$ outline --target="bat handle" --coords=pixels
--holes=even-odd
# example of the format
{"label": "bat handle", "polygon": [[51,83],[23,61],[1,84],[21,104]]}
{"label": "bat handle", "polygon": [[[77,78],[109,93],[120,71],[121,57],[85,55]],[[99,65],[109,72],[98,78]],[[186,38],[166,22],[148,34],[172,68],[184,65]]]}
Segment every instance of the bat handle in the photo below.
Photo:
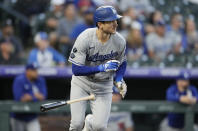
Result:
{"label": "bat handle", "polygon": [[41,105],[40,108],[41,112],[44,112],[55,108],[63,106],[67,104],[66,101],[61,101],[57,102],[51,103]]}
{"label": "bat handle", "polygon": [[89,100],[95,100],[95,96],[96,95],[92,94],[89,96],[77,99],[67,101],[67,104],[71,104],[77,102]]}

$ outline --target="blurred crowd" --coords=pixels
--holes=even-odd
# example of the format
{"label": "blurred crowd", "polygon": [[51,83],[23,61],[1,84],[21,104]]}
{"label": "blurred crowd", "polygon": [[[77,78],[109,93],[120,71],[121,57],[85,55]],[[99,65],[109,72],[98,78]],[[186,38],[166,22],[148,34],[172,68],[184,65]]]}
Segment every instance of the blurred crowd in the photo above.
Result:
{"label": "blurred crowd", "polygon": [[[129,65],[135,68],[141,66],[156,66],[160,67],[173,66],[178,66],[190,68],[195,67],[198,60],[198,34],[194,18],[191,13],[186,18],[178,11],[172,12],[169,16],[165,15],[164,12],[159,10],[151,4],[150,0],[50,0],[41,0],[43,1],[35,0],[27,0],[29,1],[16,0],[13,5],[8,2],[10,1],[4,1],[4,5],[12,5],[11,7],[28,18],[29,23],[22,21],[17,21],[16,19],[7,17],[1,24],[0,33],[0,64],[3,65],[24,64],[28,62],[37,62],[42,66],[52,66],[59,65],[61,66],[68,65],[67,59],[70,51],[75,40],[80,33],[88,28],[96,27],[93,20],[93,13],[98,6],[105,5],[113,5],[118,11],[118,12],[124,16],[119,22],[118,32],[122,34],[125,38],[127,43],[127,48],[126,53]],[[166,20],[168,16],[170,20]]]}

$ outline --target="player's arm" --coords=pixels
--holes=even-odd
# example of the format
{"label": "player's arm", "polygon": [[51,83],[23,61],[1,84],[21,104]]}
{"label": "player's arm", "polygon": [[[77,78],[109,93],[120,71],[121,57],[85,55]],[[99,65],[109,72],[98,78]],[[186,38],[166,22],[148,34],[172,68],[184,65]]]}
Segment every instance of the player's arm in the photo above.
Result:
{"label": "player's arm", "polygon": [[105,72],[116,71],[118,68],[120,63],[118,62],[120,61],[115,60],[112,60],[108,61],[104,64],[103,64],[96,66],[88,66],[72,64],[72,71],[74,75],[79,76],[84,76],[93,74],[101,72]]}
{"label": "player's arm", "polygon": [[186,104],[194,104],[197,102],[193,99],[192,99],[186,95],[182,95],[182,96],[177,95],[177,92],[174,90],[175,89],[170,87],[167,91],[166,96],[167,100],[170,101],[174,102],[178,102]]}
{"label": "player's arm", "polygon": [[176,95],[175,90],[174,92],[173,88],[170,87],[167,91],[166,94],[166,98],[168,101],[179,102],[179,98],[180,99],[178,95]]}
{"label": "player's arm", "polygon": [[114,78],[115,81],[117,82],[122,81],[124,75],[126,70],[127,65],[126,54],[126,44],[125,40],[120,43],[123,43],[121,48],[120,46],[121,50],[122,48],[121,52],[120,57],[119,55],[118,59],[121,63],[121,64],[116,72],[116,74]]}
{"label": "player's arm", "polygon": [[114,79],[115,80],[114,84],[118,89],[123,98],[125,97],[127,90],[127,86],[124,80],[123,81],[123,77],[125,73],[127,65],[126,58],[126,43],[123,47],[121,54],[119,58],[119,62],[120,61],[122,62],[117,71],[116,72]]}
{"label": "player's arm", "polygon": [[26,93],[24,95],[23,90],[22,86],[23,87],[24,86],[21,80],[17,78],[14,80],[13,87],[13,95],[15,99],[15,100],[25,102],[32,101],[32,99],[33,99],[31,95]]}
{"label": "player's arm", "polygon": [[175,89],[170,87],[167,91],[166,96],[166,97],[168,101],[179,102],[185,104],[195,104],[196,103],[196,99],[194,98],[192,98],[186,95],[180,95],[182,96],[177,95],[177,91],[175,91]]}
{"label": "player's arm", "polygon": [[127,64],[127,63],[125,60],[119,67],[117,71],[116,72],[115,78],[114,78],[116,82],[121,81],[122,80],[126,70]]}
{"label": "player's arm", "polygon": [[44,78],[40,78],[40,83],[39,92],[35,93],[34,95],[36,99],[35,100],[35,101],[39,100],[40,101],[45,100],[47,97],[47,92],[46,83]]}
{"label": "player's arm", "polygon": [[120,66],[116,72],[115,79],[114,77],[115,81],[114,84],[118,89],[120,93],[122,96],[122,98],[124,98],[126,94],[127,90],[127,86],[124,80],[123,79],[124,74],[126,70],[127,63],[125,60]]}
{"label": "player's arm", "polygon": [[193,96],[195,97],[197,102],[198,102],[198,91],[196,87],[193,87],[192,92]]}
{"label": "player's arm", "polygon": [[192,86],[191,89],[193,97],[192,97],[190,101],[191,101],[190,104],[196,104],[198,101],[198,92],[196,87]]}

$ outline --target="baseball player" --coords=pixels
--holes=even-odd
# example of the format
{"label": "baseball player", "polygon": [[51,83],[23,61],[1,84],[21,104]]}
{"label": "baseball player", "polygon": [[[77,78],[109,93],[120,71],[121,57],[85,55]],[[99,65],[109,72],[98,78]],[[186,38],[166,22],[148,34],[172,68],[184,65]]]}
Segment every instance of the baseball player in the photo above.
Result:
{"label": "baseball player", "polygon": [[97,8],[94,14],[94,20],[96,24],[97,28],[90,28],[81,33],[76,40],[70,55],[69,60],[72,64],[72,68],[73,74],[71,84],[71,90],[70,99],[73,99],[86,96],[90,94],[90,93],[94,93],[96,97],[95,101],[90,101],[90,106],[93,114],[89,114],[85,120],[85,114],[87,103],[87,101],[71,104],[71,118],[70,131],[88,131],[103,131],[106,129],[110,113],[112,100],[112,93],[113,81],[115,81],[115,84],[118,88],[123,98],[126,94],[127,88],[125,83],[123,80],[123,76],[125,72],[127,65],[125,55],[126,43],[124,39],[120,34],[116,32],[117,25],[117,20],[123,16],[118,15],[114,7],[110,6],[102,6]]}
{"label": "baseball player", "polygon": [[[182,71],[178,77],[176,81],[176,84],[171,85],[167,90],[166,95],[167,100],[173,102],[177,102],[189,105],[193,105],[197,103],[198,99],[198,91],[195,86],[191,85],[189,80],[190,76],[190,74],[186,71]],[[178,113],[168,113],[168,115],[166,119],[162,121],[161,125],[160,126],[160,131],[184,131],[184,114]],[[198,130],[194,128],[194,131],[196,131]]]}
{"label": "baseball player", "polygon": [[[44,78],[38,75],[38,65],[34,63],[30,63],[32,64],[27,64],[26,67],[25,73],[21,74],[15,78],[13,85],[13,94],[15,101],[26,102],[35,102],[45,100],[47,96],[47,90],[46,83]],[[11,116],[11,125],[12,131],[41,131],[39,122],[38,117],[36,114],[32,113],[12,113]]]}

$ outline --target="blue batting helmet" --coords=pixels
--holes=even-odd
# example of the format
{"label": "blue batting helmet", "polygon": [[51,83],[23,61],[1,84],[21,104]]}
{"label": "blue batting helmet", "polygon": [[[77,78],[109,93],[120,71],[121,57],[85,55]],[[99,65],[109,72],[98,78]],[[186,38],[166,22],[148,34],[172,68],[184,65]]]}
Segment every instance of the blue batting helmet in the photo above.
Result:
{"label": "blue batting helmet", "polygon": [[98,8],[97,8],[94,14],[94,19],[95,23],[102,21],[113,21],[121,18],[122,16],[117,14],[117,12],[114,7],[110,6],[102,6]]}

